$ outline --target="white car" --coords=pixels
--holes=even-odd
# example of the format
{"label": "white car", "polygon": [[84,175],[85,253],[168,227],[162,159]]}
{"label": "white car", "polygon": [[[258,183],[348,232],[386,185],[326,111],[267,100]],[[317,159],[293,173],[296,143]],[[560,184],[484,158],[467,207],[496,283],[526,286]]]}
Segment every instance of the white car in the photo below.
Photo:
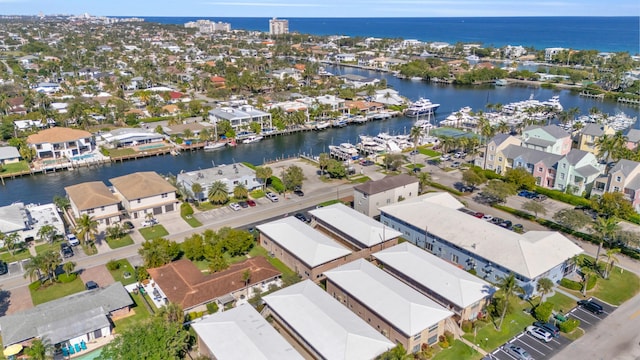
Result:
{"label": "white car", "polygon": [[464,158],[466,157],[466,153],[462,152],[459,152],[455,153],[454,157],[457,158]]}
{"label": "white car", "polygon": [[533,325],[526,327],[526,332],[533,337],[546,343],[550,342],[552,339],[552,334],[551,334],[544,329]]}
{"label": "white car", "polygon": [[278,202],[279,200],[278,196],[274,193],[270,192],[267,192],[265,196],[271,201],[274,202]]}
{"label": "white car", "polygon": [[229,208],[230,208],[235,211],[237,211],[241,210],[241,206],[237,203],[231,203],[230,205],[229,203]]}
{"label": "white car", "polygon": [[74,234],[68,234],[66,235],[69,245],[74,246],[76,246],[80,244],[79,240],[77,238]]}
{"label": "white car", "polygon": [[488,221],[488,222],[492,220],[493,220],[494,217],[491,215],[487,214],[483,216],[482,219],[483,220]]}
{"label": "white car", "polygon": [[144,220],[141,224],[142,227],[147,227],[156,225],[159,223],[157,219],[153,218],[152,219]]}
{"label": "white car", "polygon": [[451,156],[448,154],[443,154],[440,158],[441,161],[447,161],[451,159]]}

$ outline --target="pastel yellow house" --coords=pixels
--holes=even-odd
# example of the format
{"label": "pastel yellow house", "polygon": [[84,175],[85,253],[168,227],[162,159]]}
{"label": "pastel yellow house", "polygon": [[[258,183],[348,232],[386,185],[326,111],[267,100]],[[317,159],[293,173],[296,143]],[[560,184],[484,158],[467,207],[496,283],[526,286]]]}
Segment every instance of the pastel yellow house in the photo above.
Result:
{"label": "pastel yellow house", "polygon": [[594,123],[590,123],[583,128],[578,136],[578,149],[590,152],[597,156],[600,150],[597,145],[597,141],[604,135],[612,136],[616,133],[614,129],[607,125]]}
{"label": "pastel yellow house", "polygon": [[475,165],[480,166],[484,169],[495,171],[496,173],[503,174],[507,168],[511,167],[508,162],[507,157],[503,152],[508,146],[512,145],[521,146],[521,140],[513,136],[506,134],[498,134],[491,139],[487,144],[485,151],[480,153],[478,158],[475,161]]}

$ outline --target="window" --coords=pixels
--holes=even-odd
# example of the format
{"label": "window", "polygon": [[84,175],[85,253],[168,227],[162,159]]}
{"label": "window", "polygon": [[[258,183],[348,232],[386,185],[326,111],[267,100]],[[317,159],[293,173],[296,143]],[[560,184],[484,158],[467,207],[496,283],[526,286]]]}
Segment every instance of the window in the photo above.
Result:
{"label": "window", "polygon": [[492,145],[490,147],[491,152],[492,151],[496,148]]}
{"label": "window", "polygon": [[168,193],[163,193],[161,196],[161,198],[167,198],[168,197]]}
{"label": "window", "polygon": [[437,337],[439,336],[435,335],[431,337],[428,340],[428,344],[431,345],[435,344],[437,341]]}
{"label": "window", "polygon": [[102,210],[104,213],[105,208],[103,205],[101,208],[101,212]]}
{"label": "window", "polygon": [[87,212],[89,214],[94,214],[94,209],[88,209]]}
{"label": "window", "polygon": [[137,203],[140,204],[141,203],[141,199],[137,199]]}
{"label": "window", "polygon": [[566,169],[566,163],[563,163],[562,166],[563,169]]}
{"label": "window", "polygon": [[539,167],[538,170],[538,172],[543,172],[543,168],[541,167]]}
{"label": "window", "polygon": [[433,252],[433,245],[434,244],[430,243],[427,242],[425,247],[426,249],[427,250],[431,252],[432,250]]}
{"label": "window", "polygon": [[620,188],[616,186],[613,188],[614,193],[615,192],[619,192],[620,190]]}
{"label": "window", "polygon": [[430,333],[436,331],[438,328],[438,324],[434,324],[436,325],[432,325],[431,328],[430,326],[428,330]]}
{"label": "window", "polygon": [[621,181],[621,177],[619,176],[616,177],[616,182],[620,182]]}
{"label": "window", "polygon": [[560,179],[565,179],[565,173],[560,173]]}
{"label": "window", "polygon": [[495,155],[490,155],[489,158],[490,161],[493,161],[495,157],[493,156]]}
{"label": "window", "polygon": [[498,161],[502,162],[504,160],[502,159],[504,158],[500,157],[499,156]]}
{"label": "window", "polygon": [[458,256],[456,254],[452,254],[451,258],[452,262],[456,263],[457,265],[459,258],[458,260]]}

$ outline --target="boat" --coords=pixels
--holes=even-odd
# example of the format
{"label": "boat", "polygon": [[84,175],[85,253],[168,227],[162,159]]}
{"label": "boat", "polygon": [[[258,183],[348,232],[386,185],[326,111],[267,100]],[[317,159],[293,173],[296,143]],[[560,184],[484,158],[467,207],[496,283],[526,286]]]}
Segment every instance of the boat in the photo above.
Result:
{"label": "boat", "polygon": [[477,55],[473,54],[468,56],[465,59],[470,62],[479,62],[480,60],[480,59]]}
{"label": "boat", "polygon": [[552,96],[549,100],[542,102],[542,105],[553,108],[557,111],[561,111],[563,110],[563,106],[561,105],[560,100],[558,95]]}
{"label": "boat", "polygon": [[413,76],[415,77],[410,77],[410,80],[413,81],[422,81],[423,79],[424,78],[417,76]]}
{"label": "boat", "polygon": [[227,144],[226,142],[207,142],[203,148],[206,151],[211,151],[220,149],[224,148]]}
{"label": "boat", "polygon": [[332,121],[332,126],[335,127],[343,127],[347,126],[348,123],[346,118],[339,118]]}
{"label": "boat", "polygon": [[337,158],[341,160],[357,160],[359,157],[358,150],[355,145],[348,143],[342,143],[339,145],[329,145],[330,155]]}
{"label": "boat", "polygon": [[440,104],[436,104],[432,103],[429,99],[419,98],[418,100],[410,105],[406,112],[406,116],[412,117],[416,117],[422,115],[433,114],[439,108]]}
{"label": "boat", "polygon": [[315,129],[318,130],[322,130],[327,128],[332,125],[331,124],[329,121],[318,121],[315,125]]}
{"label": "boat", "polygon": [[498,79],[494,81],[494,85],[499,86],[506,86],[508,83],[506,79]]}
{"label": "boat", "polygon": [[250,136],[249,136],[242,141],[243,144],[248,144],[257,142],[263,139],[263,136],[257,135],[252,135]]}

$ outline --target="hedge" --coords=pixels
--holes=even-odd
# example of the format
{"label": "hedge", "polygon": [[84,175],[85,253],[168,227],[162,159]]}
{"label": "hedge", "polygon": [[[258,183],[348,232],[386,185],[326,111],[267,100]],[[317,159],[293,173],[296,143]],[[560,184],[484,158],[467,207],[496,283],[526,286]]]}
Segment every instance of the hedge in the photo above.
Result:
{"label": "hedge", "polygon": [[569,333],[576,329],[580,325],[580,321],[574,318],[569,318],[569,319],[563,322],[559,323],[559,330],[565,333]]}
{"label": "hedge", "polygon": [[457,190],[438,183],[432,182],[431,181],[429,185],[435,188],[449,192],[456,195],[460,196],[464,195],[463,193]]}
{"label": "hedge", "polygon": [[593,288],[596,284],[598,279],[597,276],[590,276],[587,282],[587,289],[588,291],[593,289]]}
{"label": "hedge", "polygon": [[552,314],[553,309],[554,305],[552,303],[548,302],[544,302],[536,307],[534,310],[533,314],[536,319],[540,321],[544,321],[544,322],[548,321]]}
{"label": "hedge", "polygon": [[77,279],[77,274],[75,273],[71,273],[68,277],[66,273],[58,276],[58,281],[60,281],[62,283],[68,283],[72,282]]}
{"label": "hedge", "polygon": [[498,179],[502,180],[503,176],[499,174],[494,171],[486,169],[482,169],[481,167],[473,165],[469,168],[471,169],[475,172],[479,174],[481,174],[488,180]]}
{"label": "hedge", "polygon": [[579,291],[582,289],[582,284],[578,282],[566,278],[562,278],[559,283],[559,285],[568,289]]}
{"label": "hedge", "polygon": [[552,199],[576,206],[582,206],[591,207],[591,201],[583,197],[578,196],[562,192],[563,191],[549,189],[538,186],[537,185],[535,190],[537,193],[545,195]]}
{"label": "hedge", "polygon": [[275,176],[271,176],[270,180],[270,184],[273,189],[277,192],[280,193],[285,191],[286,189],[284,185],[281,180],[277,177]]}
{"label": "hedge", "polygon": [[194,212],[192,206],[188,203],[185,202],[180,205],[181,216],[183,217],[193,215]]}

